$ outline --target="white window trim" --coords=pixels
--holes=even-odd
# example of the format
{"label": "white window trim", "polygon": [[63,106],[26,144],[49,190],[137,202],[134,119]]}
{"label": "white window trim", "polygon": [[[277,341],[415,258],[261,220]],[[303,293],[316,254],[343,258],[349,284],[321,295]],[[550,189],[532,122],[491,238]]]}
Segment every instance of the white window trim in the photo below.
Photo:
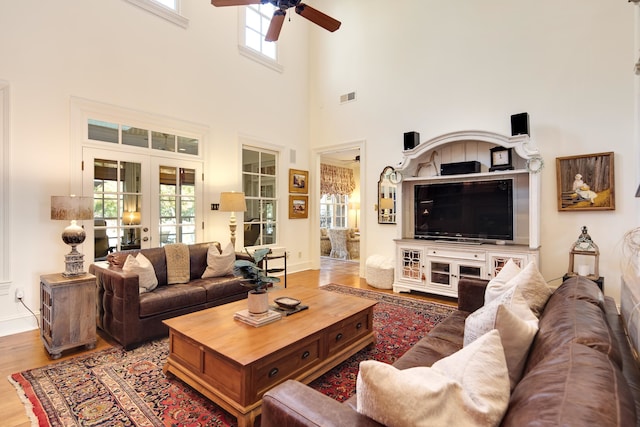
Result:
{"label": "white window trim", "polygon": [[189,20],[187,18],[180,14],[180,0],[177,0],[177,4],[178,10],[176,11],[169,8],[153,0],[124,0],[160,17],[183,28],[188,28],[189,24]]}
{"label": "white window trim", "polygon": [[[238,48],[240,54],[250,59],[283,74],[284,67],[277,61],[257,51],[246,46],[245,32],[246,22],[246,7],[238,7]],[[280,52],[278,48],[276,57],[280,59]]]}

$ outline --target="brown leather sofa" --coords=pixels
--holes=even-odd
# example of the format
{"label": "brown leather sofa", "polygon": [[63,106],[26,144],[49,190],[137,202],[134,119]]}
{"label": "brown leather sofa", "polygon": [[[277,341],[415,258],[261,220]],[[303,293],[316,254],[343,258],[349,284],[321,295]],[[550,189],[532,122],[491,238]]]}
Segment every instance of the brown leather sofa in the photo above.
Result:
{"label": "brown leather sofa", "polygon": [[[167,285],[167,266],[164,248],[154,248],[114,253],[109,255],[108,262],[92,264],[89,269],[90,273],[96,276],[97,290],[97,326],[125,348],[130,349],[143,342],[168,335],[168,328],[161,322],[166,319],[211,307],[242,299],[247,297],[248,289],[240,284],[238,278],[232,275],[205,279],[201,278],[207,266],[207,253],[210,243],[189,244],[190,262],[190,279],[189,283]],[[152,291],[140,295],[137,275],[123,272],[122,267],[128,254],[142,252],[153,265],[158,281],[158,286]],[[236,258],[244,256],[236,253]]]}
{"label": "brown leather sofa", "polygon": [[[539,330],[530,348],[523,376],[513,390],[507,411],[502,421],[502,426],[629,426],[640,425],[636,414],[640,414],[640,378],[639,365],[629,344],[613,298],[604,297],[595,283],[584,278],[574,277],[564,282],[549,299],[539,320]],[[381,426],[377,422],[357,412],[355,395],[342,404],[298,382],[289,380],[264,394],[262,409],[262,427],[330,426]],[[461,278],[459,285],[459,309],[438,325],[393,364],[401,370],[417,366],[428,366],[462,348],[465,318],[483,304],[486,281]]]}

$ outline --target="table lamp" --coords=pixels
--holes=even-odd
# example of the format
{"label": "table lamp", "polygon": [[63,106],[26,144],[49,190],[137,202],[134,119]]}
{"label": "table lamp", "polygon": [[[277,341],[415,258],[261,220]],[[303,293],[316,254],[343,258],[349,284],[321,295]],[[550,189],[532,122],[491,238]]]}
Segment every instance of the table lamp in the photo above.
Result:
{"label": "table lamp", "polygon": [[71,252],[65,255],[65,271],[61,274],[65,277],[73,277],[85,274],[83,270],[83,261],[84,255],[76,250],[76,246],[84,242],[86,235],[84,228],[76,223],[79,220],[88,220],[93,219],[93,198],[89,197],[77,197],[73,195],[71,196],[51,196],[51,220],[70,220],[70,225],[66,227],[62,234],[62,238],[63,242],[71,246]]}
{"label": "table lamp", "polygon": [[[123,220],[125,224],[130,226],[135,225],[140,225],[141,221],[141,213],[136,211],[132,211],[125,213]],[[134,228],[130,228],[129,231],[128,244],[135,244],[135,232]]]}
{"label": "table lamp", "polygon": [[235,234],[237,225],[236,220],[235,212],[243,212],[247,210],[244,192],[222,192],[220,199],[220,211],[227,212],[231,212],[229,225],[230,229],[230,239],[233,246],[235,247],[235,243],[236,239]]}

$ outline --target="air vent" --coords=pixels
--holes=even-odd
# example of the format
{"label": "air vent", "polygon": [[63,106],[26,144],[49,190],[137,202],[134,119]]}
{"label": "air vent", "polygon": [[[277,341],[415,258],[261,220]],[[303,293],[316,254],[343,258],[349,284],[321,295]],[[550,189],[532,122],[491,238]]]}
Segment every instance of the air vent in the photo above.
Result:
{"label": "air vent", "polygon": [[354,101],[356,100],[356,92],[349,92],[349,93],[341,95],[340,98],[340,102],[341,104]]}

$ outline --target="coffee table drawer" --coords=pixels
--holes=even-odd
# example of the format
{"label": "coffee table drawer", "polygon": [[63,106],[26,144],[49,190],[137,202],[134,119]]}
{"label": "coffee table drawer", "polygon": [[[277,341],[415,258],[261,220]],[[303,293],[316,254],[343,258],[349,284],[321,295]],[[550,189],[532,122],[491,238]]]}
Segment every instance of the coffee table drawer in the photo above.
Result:
{"label": "coffee table drawer", "polygon": [[304,371],[314,364],[318,363],[320,359],[320,335],[315,336],[282,350],[259,362],[254,368],[253,372],[256,395],[260,397],[271,388],[281,382],[289,378],[295,377],[297,373]]}
{"label": "coffee table drawer", "polygon": [[326,332],[329,355],[338,351],[345,347],[357,339],[370,333],[372,326],[372,311],[367,310],[349,318],[333,326]]}

